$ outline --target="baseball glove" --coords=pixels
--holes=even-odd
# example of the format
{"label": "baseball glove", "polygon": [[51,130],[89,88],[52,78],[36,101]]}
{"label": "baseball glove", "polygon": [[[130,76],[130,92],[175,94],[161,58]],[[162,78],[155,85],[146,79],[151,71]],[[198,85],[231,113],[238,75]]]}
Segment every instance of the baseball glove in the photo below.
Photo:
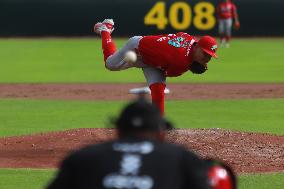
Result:
{"label": "baseball glove", "polygon": [[240,23],[238,21],[234,23],[234,29],[237,30],[240,28]]}
{"label": "baseball glove", "polygon": [[197,74],[203,74],[207,69],[208,68],[198,62],[194,61],[195,62],[191,62],[193,63],[191,64],[189,69],[192,73]]}

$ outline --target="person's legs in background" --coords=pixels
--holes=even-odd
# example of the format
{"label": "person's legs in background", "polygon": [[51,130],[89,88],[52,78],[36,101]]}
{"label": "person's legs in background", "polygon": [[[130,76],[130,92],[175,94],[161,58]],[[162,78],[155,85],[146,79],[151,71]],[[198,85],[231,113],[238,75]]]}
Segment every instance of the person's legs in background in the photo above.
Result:
{"label": "person's legs in background", "polygon": [[219,25],[218,32],[219,30],[220,44],[222,48],[225,44],[226,43],[225,38],[225,20],[224,19],[220,19],[219,21]]}
{"label": "person's legs in background", "polygon": [[226,19],[225,22],[225,47],[228,48],[230,47],[230,43],[229,43],[231,39],[232,27],[232,19],[230,18],[231,19]]}

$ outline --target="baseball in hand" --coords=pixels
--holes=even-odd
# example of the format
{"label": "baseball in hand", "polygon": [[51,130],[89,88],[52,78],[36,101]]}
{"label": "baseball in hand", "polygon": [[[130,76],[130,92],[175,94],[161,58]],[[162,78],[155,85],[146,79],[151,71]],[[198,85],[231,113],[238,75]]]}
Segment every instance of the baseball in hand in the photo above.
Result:
{"label": "baseball in hand", "polygon": [[135,52],[133,51],[127,51],[125,54],[124,59],[126,62],[133,63],[137,61],[137,56]]}

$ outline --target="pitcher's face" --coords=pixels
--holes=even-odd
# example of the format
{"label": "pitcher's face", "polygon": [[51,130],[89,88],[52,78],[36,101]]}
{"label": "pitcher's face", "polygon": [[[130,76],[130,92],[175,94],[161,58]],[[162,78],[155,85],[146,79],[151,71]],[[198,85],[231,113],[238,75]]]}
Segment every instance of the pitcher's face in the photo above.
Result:
{"label": "pitcher's face", "polygon": [[193,60],[198,62],[203,65],[205,65],[211,60],[211,56],[205,52],[197,45],[195,48],[195,50],[193,56]]}

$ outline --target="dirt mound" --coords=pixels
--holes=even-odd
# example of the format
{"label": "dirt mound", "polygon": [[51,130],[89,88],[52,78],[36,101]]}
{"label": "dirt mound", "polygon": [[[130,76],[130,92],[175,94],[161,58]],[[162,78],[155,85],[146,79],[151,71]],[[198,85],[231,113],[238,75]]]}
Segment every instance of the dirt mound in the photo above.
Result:
{"label": "dirt mound", "polygon": [[[284,171],[284,136],[278,136],[266,134],[236,132],[220,129],[176,129],[172,131],[169,131],[167,141],[182,145],[204,157],[211,157],[220,159],[226,162],[234,168],[237,173]],[[29,167],[30,168],[53,168],[58,166],[62,158],[72,151],[84,146],[105,141],[114,137],[114,131],[111,129],[76,129],[67,131],[46,133],[34,135],[0,138],[0,167],[17,168]]]}

